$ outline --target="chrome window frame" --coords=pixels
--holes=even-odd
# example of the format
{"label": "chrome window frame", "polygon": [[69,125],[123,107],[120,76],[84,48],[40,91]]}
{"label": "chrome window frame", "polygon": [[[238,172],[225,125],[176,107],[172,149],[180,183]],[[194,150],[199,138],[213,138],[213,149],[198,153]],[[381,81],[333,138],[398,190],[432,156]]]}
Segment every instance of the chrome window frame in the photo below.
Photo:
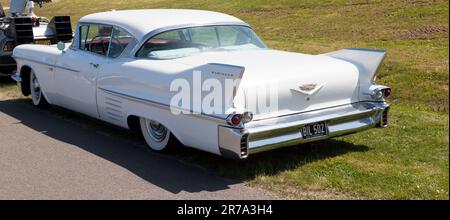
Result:
{"label": "chrome window frame", "polygon": [[[75,36],[73,40],[74,43],[68,48],[75,51],[83,52],[95,55],[101,57],[109,59],[117,59],[126,56],[130,51],[134,50],[134,49],[139,42],[137,38],[124,28],[118,25],[112,24],[93,22],[79,22],[76,27],[76,33],[73,35]],[[84,50],[79,49],[80,43],[80,27],[84,25],[92,25],[90,24],[98,25],[111,26],[113,29],[112,29],[110,37],[112,37],[112,36],[114,28],[125,32],[133,38],[133,40],[127,45],[119,56],[115,57],[108,57],[111,41],[108,47],[108,51],[106,55],[103,55]]]}
{"label": "chrome window frame", "polygon": [[115,25],[111,26],[113,27],[111,34],[111,39],[114,33],[114,30],[117,30],[121,32],[125,32],[127,35],[131,36],[132,39],[129,44],[125,47],[123,49],[120,54],[116,57],[110,57],[109,55],[111,47],[111,40],[110,42],[107,55],[105,55],[109,58],[115,59],[118,58],[122,57],[123,54],[126,54],[125,51],[129,52],[129,49],[131,44],[133,48],[137,42],[136,37],[133,36],[130,32],[123,28],[119,27]]}

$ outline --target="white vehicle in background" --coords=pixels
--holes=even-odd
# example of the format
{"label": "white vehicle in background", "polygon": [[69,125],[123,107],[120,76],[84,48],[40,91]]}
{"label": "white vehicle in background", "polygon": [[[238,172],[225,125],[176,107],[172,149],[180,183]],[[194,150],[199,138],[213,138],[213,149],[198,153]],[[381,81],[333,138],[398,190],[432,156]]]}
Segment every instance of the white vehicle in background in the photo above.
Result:
{"label": "white vehicle in background", "polygon": [[[350,134],[375,127],[386,127],[388,123],[388,113],[389,107],[384,98],[390,95],[391,89],[374,83],[377,70],[385,55],[385,51],[358,49],[347,49],[320,55],[311,55],[273,50],[266,47],[246,22],[222,13],[195,10],[128,10],[92,14],[80,18],[72,44],[60,43],[56,46],[32,45],[22,45],[15,48],[13,55],[18,65],[18,71],[13,77],[19,84],[24,95],[31,95],[33,104],[40,107],[50,104],[67,108],[122,127],[141,131],[150,148],[156,151],[165,151],[175,146],[173,142],[178,141],[187,146],[231,158],[245,158],[257,152]],[[201,98],[180,106],[172,100],[179,94],[179,87],[172,84],[178,80],[195,86],[197,80],[203,85],[212,82],[226,83],[227,79],[237,83],[221,97],[220,113],[212,113],[196,106],[211,93],[210,87],[200,92]],[[257,88],[271,85],[269,96],[275,96],[276,108],[254,108],[267,100],[267,92]],[[184,113],[174,115],[175,109]],[[194,96],[195,91],[186,93]]]}

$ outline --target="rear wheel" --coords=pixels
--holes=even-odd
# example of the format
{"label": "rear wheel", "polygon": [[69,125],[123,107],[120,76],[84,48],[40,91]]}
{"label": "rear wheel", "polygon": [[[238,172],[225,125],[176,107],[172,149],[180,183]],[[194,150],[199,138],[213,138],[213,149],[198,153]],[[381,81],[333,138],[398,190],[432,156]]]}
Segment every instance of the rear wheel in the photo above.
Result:
{"label": "rear wheel", "polygon": [[177,140],[169,130],[162,124],[158,122],[144,118],[140,118],[140,124],[141,130],[147,144],[151,150],[159,152],[170,152],[176,149],[179,144]]}
{"label": "rear wheel", "polygon": [[43,94],[42,89],[38,80],[33,70],[31,70],[30,75],[30,81],[29,81],[31,97],[32,97],[32,102],[34,106],[41,108],[47,107],[49,105],[44,95]]}

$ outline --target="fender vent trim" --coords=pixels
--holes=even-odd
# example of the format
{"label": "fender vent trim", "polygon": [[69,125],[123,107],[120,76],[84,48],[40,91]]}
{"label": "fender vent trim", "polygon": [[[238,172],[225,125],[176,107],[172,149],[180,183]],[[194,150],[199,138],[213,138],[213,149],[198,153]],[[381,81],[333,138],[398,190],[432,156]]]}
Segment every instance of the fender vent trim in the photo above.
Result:
{"label": "fender vent trim", "polygon": [[385,109],[384,109],[382,113],[381,123],[382,127],[387,127],[389,122],[389,107]]}
{"label": "fender vent trim", "polygon": [[248,155],[248,134],[246,134],[241,138],[240,147],[241,153],[240,153],[242,158],[246,158]]}

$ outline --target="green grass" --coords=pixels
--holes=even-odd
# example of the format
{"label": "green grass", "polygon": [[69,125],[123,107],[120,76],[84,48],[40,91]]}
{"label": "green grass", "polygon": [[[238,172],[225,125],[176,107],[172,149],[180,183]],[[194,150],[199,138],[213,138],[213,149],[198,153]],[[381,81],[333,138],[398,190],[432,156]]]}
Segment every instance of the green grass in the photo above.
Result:
{"label": "green grass", "polygon": [[12,84],[9,80],[3,79],[0,78],[0,101],[5,99],[18,98],[20,97],[20,94],[18,92],[18,86],[17,88],[16,84]]}
{"label": "green grass", "polygon": [[[252,185],[266,189],[283,198],[316,198],[315,193],[311,195],[307,192],[326,190],[331,193],[343,193],[347,196],[358,198],[387,199],[447,199],[449,170],[448,164],[448,118],[446,114],[429,112],[415,109],[403,104],[393,106],[391,113],[392,123],[388,129],[376,129],[353,135],[294,148],[288,148],[255,156],[246,161],[231,161],[203,156],[190,158],[194,162],[218,171],[224,176],[247,181]],[[188,153],[181,157],[189,157]],[[298,190],[298,194],[292,193]]]}
{"label": "green grass", "polygon": [[361,198],[384,199],[449,199],[449,173],[448,112],[449,56],[448,35],[449,9],[448,0],[420,1],[398,0],[391,1],[373,0],[327,0],[323,1],[305,0],[282,0],[278,1],[260,0],[223,1],[215,0],[137,0],[117,1],[98,0],[94,1],[82,0],[66,1],[62,0],[45,6],[36,13],[49,17],[56,15],[71,15],[74,23],[82,16],[93,12],[115,9],[164,8],[185,8],[213,10],[227,13],[248,21],[270,48],[307,53],[318,54],[349,47],[361,47],[387,50],[389,54],[379,72],[378,83],[392,86],[394,94],[389,101],[392,105],[391,126],[386,129],[377,129],[333,140],[261,154],[244,161],[229,161],[208,154],[190,150],[175,155],[183,160],[209,169],[223,176],[241,180],[252,186],[263,189],[280,198]]}

